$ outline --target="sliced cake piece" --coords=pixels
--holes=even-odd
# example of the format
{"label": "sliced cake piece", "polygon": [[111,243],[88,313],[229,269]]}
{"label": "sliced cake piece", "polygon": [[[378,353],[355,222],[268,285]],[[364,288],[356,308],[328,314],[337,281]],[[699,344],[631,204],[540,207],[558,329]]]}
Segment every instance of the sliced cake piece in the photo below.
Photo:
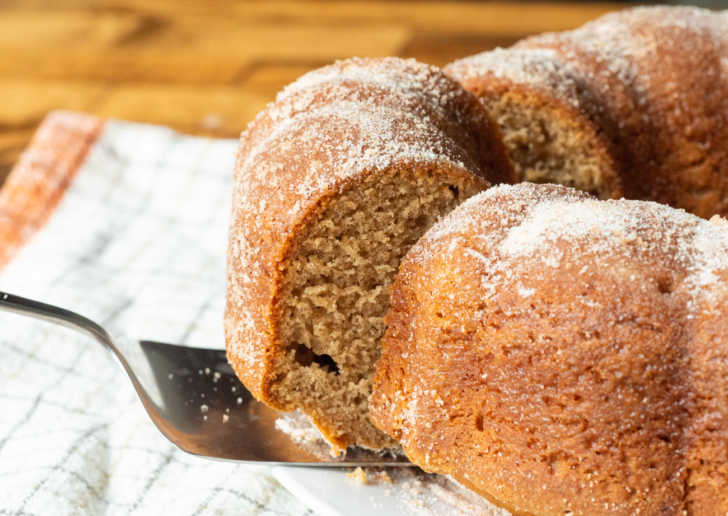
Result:
{"label": "sliced cake piece", "polygon": [[350,59],[307,74],[283,91],[242,135],[234,179],[233,211],[229,237],[227,304],[225,322],[228,357],[237,374],[255,397],[281,410],[299,409],[308,415],[337,450],[353,444],[376,449],[396,444],[371,424],[368,415],[368,399],[384,326],[383,317],[389,303],[389,289],[402,256],[435,221],[469,197],[496,182],[512,181],[513,175],[496,127],[476,98],[437,69],[408,59]]}

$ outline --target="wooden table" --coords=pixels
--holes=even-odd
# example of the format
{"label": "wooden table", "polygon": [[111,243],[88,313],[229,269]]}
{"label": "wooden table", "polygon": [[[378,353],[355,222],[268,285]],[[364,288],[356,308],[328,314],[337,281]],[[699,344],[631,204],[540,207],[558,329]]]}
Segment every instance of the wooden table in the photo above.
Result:
{"label": "wooden table", "polygon": [[572,28],[623,4],[396,1],[320,2],[234,2],[226,0],[7,0],[0,4],[0,90],[3,96],[0,111],[0,183],[48,110],[60,108],[84,111],[104,116],[169,125],[184,132],[234,138],[279,89],[305,72],[341,57],[401,55],[440,65],[456,58],[501,45],[507,45],[531,33]]}

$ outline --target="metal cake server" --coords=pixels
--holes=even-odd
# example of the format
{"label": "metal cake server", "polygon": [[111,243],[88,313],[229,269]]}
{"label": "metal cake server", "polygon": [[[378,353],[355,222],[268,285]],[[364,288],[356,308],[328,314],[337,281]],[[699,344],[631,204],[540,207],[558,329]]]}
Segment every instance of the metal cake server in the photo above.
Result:
{"label": "metal cake server", "polygon": [[0,309],[66,326],[91,336],[113,354],[129,377],[150,418],[164,436],[184,451],[207,458],[269,465],[330,466],[411,466],[406,457],[397,454],[385,455],[360,449],[351,449],[341,456],[335,458],[329,454],[326,446],[303,446],[275,427],[275,422],[283,414],[255,400],[240,382],[229,365],[224,350],[195,348],[143,340],[136,343],[114,342],[106,330],[96,323],[71,311],[0,291]]}

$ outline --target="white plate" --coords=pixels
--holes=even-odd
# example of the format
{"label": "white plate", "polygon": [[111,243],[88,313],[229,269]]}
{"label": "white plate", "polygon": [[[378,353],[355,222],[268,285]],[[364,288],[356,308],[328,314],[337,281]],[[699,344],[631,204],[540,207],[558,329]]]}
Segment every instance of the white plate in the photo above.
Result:
{"label": "white plate", "polygon": [[406,514],[403,499],[397,496],[392,489],[388,490],[380,485],[366,485],[346,476],[346,470],[323,468],[277,467],[273,469],[274,477],[305,504],[321,516],[371,516],[375,506],[377,516],[392,516]]}
{"label": "white plate", "polygon": [[461,516],[478,514],[493,516],[505,516],[511,514],[494,506],[466,489],[443,477],[416,475],[411,468],[389,468],[388,473],[393,483],[381,482],[365,484],[346,475],[349,469],[288,467],[275,467],[272,472],[276,479],[319,516],[401,516]]}

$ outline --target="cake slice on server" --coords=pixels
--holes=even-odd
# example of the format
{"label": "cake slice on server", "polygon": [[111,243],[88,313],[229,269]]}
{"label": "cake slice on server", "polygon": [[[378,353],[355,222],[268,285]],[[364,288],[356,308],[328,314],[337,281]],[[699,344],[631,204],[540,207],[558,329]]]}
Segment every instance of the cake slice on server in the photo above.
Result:
{"label": "cake slice on server", "polygon": [[353,445],[376,449],[398,445],[374,427],[368,417],[368,402],[392,281],[403,255],[435,221],[469,197],[495,183],[514,180],[498,130],[476,98],[438,69],[408,59],[350,59],[309,73],[285,89],[274,102],[255,119],[242,136],[235,172],[232,220],[229,233],[228,290],[225,325],[228,356],[237,374],[257,398],[283,411],[299,409],[309,416],[336,450]]}

